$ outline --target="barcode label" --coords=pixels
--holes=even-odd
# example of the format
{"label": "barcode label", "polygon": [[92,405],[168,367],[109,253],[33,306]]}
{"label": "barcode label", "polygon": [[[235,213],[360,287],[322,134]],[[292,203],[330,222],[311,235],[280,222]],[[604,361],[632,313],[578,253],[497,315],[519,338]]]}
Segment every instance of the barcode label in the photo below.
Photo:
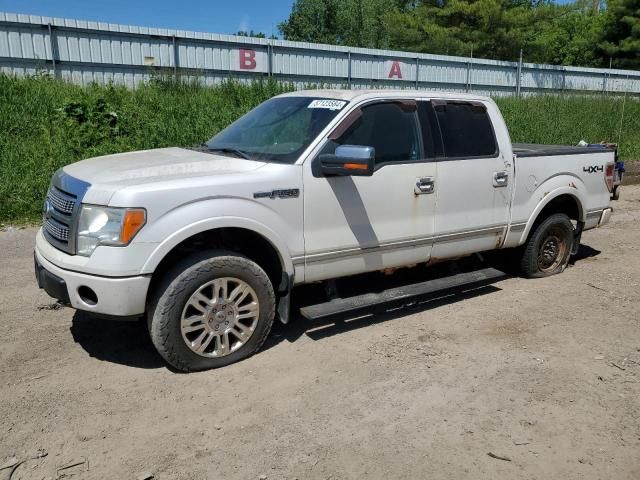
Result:
{"label": "barcode label", "polygon": [[308,108],[320,108],[332,110],[338,110],[342,109],[347,102],[345,101],[338,100],[316,99],[311,102],[308,106]]}

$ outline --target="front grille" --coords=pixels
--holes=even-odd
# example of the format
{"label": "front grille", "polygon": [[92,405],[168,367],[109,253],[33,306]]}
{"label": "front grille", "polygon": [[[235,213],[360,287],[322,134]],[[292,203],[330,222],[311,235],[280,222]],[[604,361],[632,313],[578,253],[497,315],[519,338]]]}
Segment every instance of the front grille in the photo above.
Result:
{"label": "front grille", "polygon": [[76,201],[76,197],[67,193],[63,192],[56,187],[52,187],[48,193],[48,199],[53,207],[61,213],[70,215],[73,211]]}
{"label": "front grille", "polygon": [[57,240],[61,242],[68,243],[69,237],[69,226],[61,223],[51,218],[47,218],[49,219],[45,219],[43,225],[46,232]]}
{"label": "front grille", "polygon": [[49,243],[58,249],[70,254],[75,254],[75,240],[77,224],[77,217],[80,203],[90,185],[66,174],[61,169],[54,174],[45,202],[43,214],[43,233]]}

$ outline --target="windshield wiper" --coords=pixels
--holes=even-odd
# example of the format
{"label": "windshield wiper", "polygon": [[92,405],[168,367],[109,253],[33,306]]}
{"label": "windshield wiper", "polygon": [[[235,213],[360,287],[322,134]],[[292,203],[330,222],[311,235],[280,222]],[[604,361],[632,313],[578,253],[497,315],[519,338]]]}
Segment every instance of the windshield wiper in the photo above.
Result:
{"label": "windshield wiper", "polygon": [[238,149],[225,147],[226,148],[209,148],[209,151],[214,152],[230,153],[242,158],[249,160],[253,160],[252,159],[247,153],[243,151]]}

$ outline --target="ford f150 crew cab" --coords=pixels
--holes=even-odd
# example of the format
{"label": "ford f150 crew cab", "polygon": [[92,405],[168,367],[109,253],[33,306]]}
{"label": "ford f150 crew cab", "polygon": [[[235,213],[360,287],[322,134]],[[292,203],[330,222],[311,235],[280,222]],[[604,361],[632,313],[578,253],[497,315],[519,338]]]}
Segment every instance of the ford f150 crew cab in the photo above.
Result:
{"label": "ford f150 crew cab", "polygon": [[608,223],[615,171],[616,150],[603,146],[570,147],[512,144],[504,121],[494,101],[478,95],[411,91],[312,90],[283,94],[264,102],[196,149],[167,148],[103,156],[68,165],[54,174],[45,202],[43,225],[37,235],[35,253],[36,275],[40,286],[52,296],[78,309],[116,317],[146,316],[153,345],[168,363],[181,370],[198,370],[225,365],[251,355],[262,346],[275,318],[288,321],[291,290],[295,285],[467,255],[495,249],[515,249],[524,276],[539,277],[562,272],[583,231]]}

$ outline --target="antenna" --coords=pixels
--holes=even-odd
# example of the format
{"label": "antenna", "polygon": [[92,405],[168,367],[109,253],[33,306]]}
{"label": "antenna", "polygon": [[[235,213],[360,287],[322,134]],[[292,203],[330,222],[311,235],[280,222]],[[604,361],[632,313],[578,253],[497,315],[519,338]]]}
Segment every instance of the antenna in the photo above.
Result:
{"label": "antenna", "polygon": [[[619,128],[618,135],[618,142],[617,140],[618,147],[620,146],[623,123],[625,108],[627,93],[625,90],[623,97],[623,100],[622,109]],[[626,79],[628,84],[629,77],[628,73]]]}

